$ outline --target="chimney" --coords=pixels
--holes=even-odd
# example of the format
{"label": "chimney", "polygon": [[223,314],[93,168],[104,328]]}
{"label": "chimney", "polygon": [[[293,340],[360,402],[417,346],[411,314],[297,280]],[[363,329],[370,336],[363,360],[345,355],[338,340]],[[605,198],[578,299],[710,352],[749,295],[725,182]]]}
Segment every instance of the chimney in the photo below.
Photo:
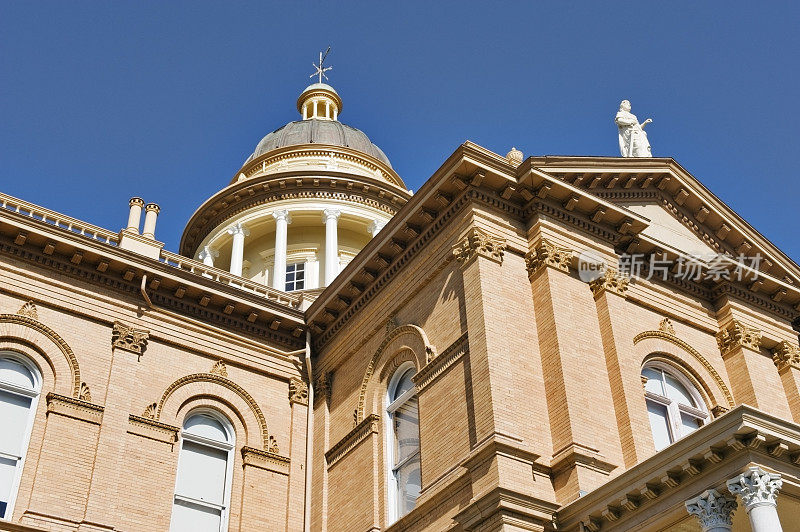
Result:
{"label": "chimney", "polygon": [[[157,217],[161,207],[154,203],[145,204],[143,198],[135,197],[130,199],[129,204],[130,208],[127,226],[119,233],[119,249],[127,250],[156,260],[160,259],[164,243],[156,241],[154,235]],[[140,235],[139,231],[143,205],[145,213],[144,227]]]}
{"label": "chimney", "polygon": [[160,211],[160,207],[154,203],[148,203],[145,207],[146,212],[142,236],[149,239],[154,239],[154,233],[156,225],[157,216]]}
{"label": "chimney", "polygon": [[139,230],[140,224],[142,207],[144,206],[144,199],[137,197],[130,198],[129,204],[130,208],[127,226],[126,230],[139,234]]}

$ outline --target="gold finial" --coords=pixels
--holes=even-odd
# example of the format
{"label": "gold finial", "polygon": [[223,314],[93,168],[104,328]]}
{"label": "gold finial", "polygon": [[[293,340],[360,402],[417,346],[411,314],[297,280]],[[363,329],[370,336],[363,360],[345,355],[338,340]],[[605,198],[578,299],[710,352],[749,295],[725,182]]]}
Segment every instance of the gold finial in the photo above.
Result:
{"label": "gold finial", "polygon": [[308,78],[313,78],[314,76],[318,76],[319,83],[323,83],[323,78],[328,81],[328,76],[324,73],[332,69],[332,66],[327,67],[323,67],[325,59],[330,51],[331,47],[329,45],[327,49],[324,53],[322,52],[319,53],[319,65],[312,63],[312,66],[317,70]]}

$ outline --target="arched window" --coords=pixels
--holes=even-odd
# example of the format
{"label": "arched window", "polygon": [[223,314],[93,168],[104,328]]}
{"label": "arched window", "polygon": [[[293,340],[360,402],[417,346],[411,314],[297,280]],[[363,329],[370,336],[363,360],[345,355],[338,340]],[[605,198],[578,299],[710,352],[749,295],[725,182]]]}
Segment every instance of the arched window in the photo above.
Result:
{"label": "arched window", "polygon": [[219,532],[227,530],[234,443],[234,433],[231,425],[227,420],[212,413],[203,411],[189,416],[183,425],[181,450],[179,456],[178,469],[170,531],[175,532]]}
{"label": "arched window", "polygon": [[645,393],[648,412],[656,450],[660,451],[675,441],[695,431],[706,422],[708,415],[699,392],[685,376],[667,364],[654,362],[646,364],[641,374],[645,383]]}
{"label": "arched window", "polygon": [[389,383],[387,400],[388,436],[387,447],[389,486],[389,515],[393,522],[414,509],[421,487],[419,428],[418,399],[412,377],[417,373],[413,364],[407,363],[399,367]]}
{"label": "arched window", "polygon": [[0,519],[11,519],[13,509],[29,439],[39,393],[41,380],[35,368],[11,353],[0,351]]}

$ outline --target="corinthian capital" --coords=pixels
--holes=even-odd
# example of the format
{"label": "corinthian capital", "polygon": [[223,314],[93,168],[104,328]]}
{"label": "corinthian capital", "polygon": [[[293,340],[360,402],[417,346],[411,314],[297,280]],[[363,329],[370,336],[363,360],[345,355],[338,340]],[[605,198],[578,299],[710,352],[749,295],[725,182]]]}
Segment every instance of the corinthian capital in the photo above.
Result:
{"label": "corinthian capital", "polygon": [[453,254],[459,262],[466,263],[477,256],[481,256],[502,264],[504,252],[506,245],[505,240],[490,235],[484,231],[476,227],[472,227],[467,234],[453,249]]}
{"label": "corinthian capital", "polygon": [[598,296],[605,291],[607,291],[622,296],[626,293],[630,282],[630,278],[621,274],[616,270],[612,268],[606,267],[602,276],[590,282],[590,287],[594,296]]}
{"label": "corinthian capital", "polygon": [[564,272],[569,272],[569,268],[572,260],[573,254],[572,250],[559,247],[544,239],[542,239],[525,257],[527,269],[530,277],[543,266],[555,268]]}
{"label": "corinthian capital", "polygon": [[792,367],[800,369],[800,347],[791,342],[785,341],[781,341],[773,351],[773,360],[779,371],[783,371],[785,368]]}
{"label": "corinthian capital", "polygon": [[131,326],[126,325],[116,320],[113,325],[112,334],[112,347],[130,351],[136,354],[141,355],[145,349],[148,342],[149,334],[149,330],[137,329]]}
{"label": "corinthian capital", "polygon": [[782,486],[782,482],[781,475],[776,473],[768,473],[759,467],[755,467],[751,467],[745,472],[732,479],[727,481],[727,486],[730,492],[735,495],[740,495],[745,508],[748,513],[754,506],[767,505],[777,506],[776,500],[778,493]]}
{"label": "corinthian capital", "polygon": [[761,331],[752,327],[750,327],[737,320],[733,320],[716,335],[719,348],[723,355],[739,347],[752,349],[759,352],[761,339]]}
{"label": "corinthian capital", "polygon": [[714,489],[710,489],[698,496],[685,502],[686,508],[689,514],[696,516],[700,522],[703,532],[716,529],[724,529],[731,530],[732,526],[732,516],[734,511],[737,507],[736,497],[724,496]]}
{"label": "corinthian capital", "polygon": [[249,236],[250,232],[242,223],[236,223],[227,230],[228,234],[233,235],[238,235],[240,234],[245,236]]}

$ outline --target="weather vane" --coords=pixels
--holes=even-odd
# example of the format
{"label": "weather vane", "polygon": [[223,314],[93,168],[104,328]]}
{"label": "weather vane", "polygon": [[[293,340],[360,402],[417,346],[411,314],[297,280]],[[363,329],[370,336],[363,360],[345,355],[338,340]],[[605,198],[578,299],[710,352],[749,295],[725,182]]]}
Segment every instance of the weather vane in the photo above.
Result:
{"label": "weather vane", "polygon": [[319,65],[312,63],[313,66],[317,71],[308,77],[312,78],[317,75],[319,79],[319,83],[323,83],[323,79],[328,80],[328,76],[324,73],[334,68],[331,66],[327,67],[323,67],[325,59],[330,51],[331,47],[329,46],[325,52],[319,52]]}

